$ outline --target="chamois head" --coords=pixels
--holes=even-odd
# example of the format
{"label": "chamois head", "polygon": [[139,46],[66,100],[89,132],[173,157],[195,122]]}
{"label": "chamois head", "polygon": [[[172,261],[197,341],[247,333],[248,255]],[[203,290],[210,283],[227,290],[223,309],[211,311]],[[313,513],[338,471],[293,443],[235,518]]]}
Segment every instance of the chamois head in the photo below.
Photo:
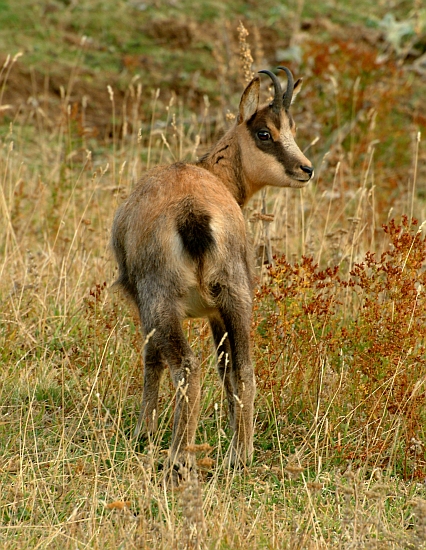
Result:
{"label": "chamois head", "polygon": [[256,77],[250,82],[244,91],[240,103],[236,130],[239,138],[243,171],[250,183],[252,194],[265,185],[299,188],[305,186],[315,173],[312,164],[305,156],[295,142],[296,125],[289,111],[291,103],[301,88],[301,78],[295,84],[291,73],[286,67],[277,67],[287,73],[287,87],[284,93],[276,75],[267,70],[259,71],[271,78],[274,88],[274,97],[271,103],[259,108],[259,100],[260,78]]}

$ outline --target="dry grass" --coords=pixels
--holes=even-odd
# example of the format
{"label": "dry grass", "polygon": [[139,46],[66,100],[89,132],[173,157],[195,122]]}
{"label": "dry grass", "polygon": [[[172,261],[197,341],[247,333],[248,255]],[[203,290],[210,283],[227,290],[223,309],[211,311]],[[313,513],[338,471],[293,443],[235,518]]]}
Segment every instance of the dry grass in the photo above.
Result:
{"label": "dry grass", "polygon": [[[404,192],[386,200],[376,187],[379,178],[389,176],[376,160],[378,132],[371,111],[356,125],[339,123],[328,142],[311,145],[320,172],[316,183],[303,191],[271,190],[253,200],[246,213],[257,254],[259,282],[253,330],[258,386],[254,466],[242,472],[222,468],[230,441],[222,392],[214,373],[214,355],[205,323],[187,322],[188,336],[204,367],[202,411],[195,448],[199,471],[175,492],[164,484],[162,468],[168,445],[174,392],[168,380],[163,385],[159,434],[151,441],[133,443],[130,434],[137,418],[142,385],[141,343],[135,314],[110,288],[115,269],[107,245],[113,212],[145,166],[195,156],[198,144],[212,139],[208,121],[217,118],[206,102],[202,117],[186,116],[174,98],[164,105],[155,91],[151,98],[151,123],[143,126],[139,110],[147,95],[135,81],[128,86],[125,108],[118,103],[112,88],[105,92],[111,106],[112,146],[103,148],[85,125],[85,105],[72,103],[65,89],[61,108],[47,116],[36,102],[26,116],[15,119],[2,139],[0,155],[0,276],[2,384],[0,388],[0,543],[3,548],[316,548],[425,548],[425,466],[424,266],[426,245],[421,231],[409,222],[412,214],[425,221],[425,203],[416,199],[416,180],[424,151],[415,131]],[[340,90],[346,84],[332,79],[325,83],[332,112],[341,117],[343,105],[357,105],[357,89]],[[298,114],[302,136],[307,134],[312,111]],[[269,251],[278,255],[273,268],[263,266]],[[308,81],[300,105],[314,96]],[[380,227],[387,217],[399,220],[403,222],[388,222],[386,235]],[[5,78],[14,67],[8,64],[2,73]],[[343,148],[344,132],[351,145]]]}

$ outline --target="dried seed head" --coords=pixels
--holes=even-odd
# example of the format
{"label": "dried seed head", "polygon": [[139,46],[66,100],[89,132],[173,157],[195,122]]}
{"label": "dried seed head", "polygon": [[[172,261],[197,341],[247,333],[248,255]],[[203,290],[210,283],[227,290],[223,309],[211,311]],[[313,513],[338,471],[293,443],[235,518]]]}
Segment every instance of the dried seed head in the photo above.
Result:
{"label": "dried seed head", "polygon": [[188,445],[185,449],[187,452],[194,453],[194,454],[200,452],[210,453],[213,449],[213,447],[207,443],[202,443],[204,444],[194,444]]}
{"label": "dried seed head", "polygon": [[121,510],[125,509],[126,508],[130,508],[131,503],[128,501],[113,501],[113,502],[106,504],[106,506],[105,507],[110,510],[114,509]]}
{"label": "dried seed head", "polygon": [[215,463],[215,462],[212,458],[208,457],[205,457],[198,460],[197,461],[197,466],[204,470],[211,470],[213,467]]}
{"label": "dried seed head", "polygon": [[238,32],[240,52],[240,57],[243,74],[245,82],[249,82],[253,79],[254,75],[253,71],[251,69],[253,62],[253,58],[251,54],[250,46],[247,44],[246,39],[249,34],[247,30],[240,21],[238,28],[237,27]]}
{"label": "dried seed head", "polygon": [[308,483],[307,484],[307,488],[312,491],[319,491],[323,489],[323,485],[322,483],[314,482],[310,482]]}
{"label": "dried seed head", "polygon": [[286,468],[285,466],[285,471],[289,474],[291,478],[297,478],[304,470],[304,468],[294,464],[287,464]]}

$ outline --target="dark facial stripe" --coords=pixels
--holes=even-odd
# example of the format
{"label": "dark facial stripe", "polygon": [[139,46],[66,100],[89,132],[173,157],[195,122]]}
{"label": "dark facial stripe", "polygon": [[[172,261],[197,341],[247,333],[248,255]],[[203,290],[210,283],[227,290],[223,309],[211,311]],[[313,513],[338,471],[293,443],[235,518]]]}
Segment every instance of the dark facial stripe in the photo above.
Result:
{"label": "dark facial stripe", "polygon": [[[280,140],[274,140],[271,136],[271,139],[264,141],[260,140],[257,134],[262,130],[271,130],[274,126],[279,133],[281,126],[281,120],[280,116],[275,114],[272,109],[266,108],[260,111],[247,123],[247,127],[252,138],[255,144],[261,151],[274,157],[279,163],[283,165],[286,171],[289,175],[293,175],[295,169],[300,163],[299,159],[293,154],[286,149]],[[290,128],[294,126],[293,117],[288,113]]]}
{"label": "dark facial stripe", "polygon": [[255,113],[255,115],[247,122],[247,126],[249,130],[254,129],[259,130],[266,127],[274,126],[277,130],[279,132],[281,128],[281,118],[280,114],[275,113],[269,106]]}

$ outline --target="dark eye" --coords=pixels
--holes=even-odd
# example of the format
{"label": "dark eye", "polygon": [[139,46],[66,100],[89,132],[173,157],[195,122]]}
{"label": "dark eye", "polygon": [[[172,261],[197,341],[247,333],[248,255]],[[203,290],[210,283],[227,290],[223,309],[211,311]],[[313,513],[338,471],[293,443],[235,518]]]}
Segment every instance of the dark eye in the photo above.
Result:
{"label": "dark eye", "polygon": [[268,131],[262,130],[257,133],[258,138],[263,141],[267,141],[267,140],[271,139],[271,135]]}

